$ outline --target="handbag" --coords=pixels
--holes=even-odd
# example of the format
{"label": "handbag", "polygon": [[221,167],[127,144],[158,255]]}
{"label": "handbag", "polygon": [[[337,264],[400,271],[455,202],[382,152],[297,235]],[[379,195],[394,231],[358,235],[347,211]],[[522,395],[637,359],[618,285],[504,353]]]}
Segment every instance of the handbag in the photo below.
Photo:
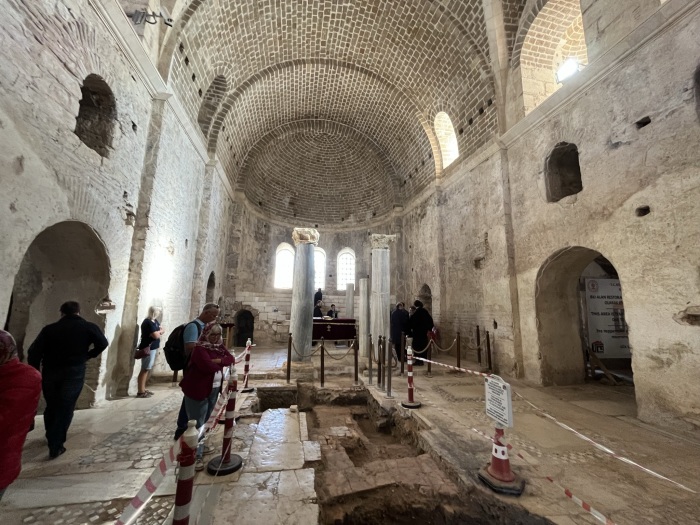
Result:
{"label": "handbag", "polygon": [[141,359],[150,355],[151,350],[150,345],[143,348],[139,348],[135,351],[134,358],[137,359]]}

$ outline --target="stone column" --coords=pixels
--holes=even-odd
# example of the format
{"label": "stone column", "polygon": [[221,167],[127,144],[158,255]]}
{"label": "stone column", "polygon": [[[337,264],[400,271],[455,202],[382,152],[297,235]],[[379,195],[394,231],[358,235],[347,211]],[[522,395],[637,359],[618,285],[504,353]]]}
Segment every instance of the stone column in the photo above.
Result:
{"label": "stone column", "polygon": [[318,244],[319,234],[315,229],[305,228],[294,228],[292,238],[296,247],[292,292],[292,299],[290,319],[290,329],[293,339],[294,348],[292,354],[292,361],[310,361],[312,341],[314,283],[315,278],[314,265],[314,246]]}
{"label": "stone column", "polygon": [[358,330],[360,356],[365,357],[369,356],[369,346],[368,339],[370,324],[369,290],[369,278],[361,278],[359,281],[359,307]]}
{"label": "stone column", "polygon": [[346,313],[345,317],[350,318],[354,318],[354,283],[346,283]]}
{"label": "stone column", "polygon": [[371,285],[372,289],[370,306],[371,322],[370,322],[372,338],[375,343],[375,352],[376,354],[378,336],[389,337],[390,333],[390,258],[389,243],[396,241],[396,235],[371,234],[372,264]]}

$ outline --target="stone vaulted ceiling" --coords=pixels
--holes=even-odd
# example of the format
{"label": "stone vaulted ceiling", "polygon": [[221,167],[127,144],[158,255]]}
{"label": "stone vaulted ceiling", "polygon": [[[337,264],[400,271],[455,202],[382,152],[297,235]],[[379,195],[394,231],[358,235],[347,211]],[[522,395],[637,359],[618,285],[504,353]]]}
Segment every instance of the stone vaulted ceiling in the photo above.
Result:
{"label": "stone vaulted ceiling", "polygon": [[495,95],[487,60],[487,39],[481,0],[254,0],[195,0],[186,4],[165,41],[159,67],[178,95],[237,190],[243,191],[250,203],[272,219],[302,225],[313,223],[325,226],[354,226],[388,215],[395,205],[402,205],[442,174],[442,163],[432,124],[437,113],[445,110],[454,124],[461,155],[472,153],[496,131]]}

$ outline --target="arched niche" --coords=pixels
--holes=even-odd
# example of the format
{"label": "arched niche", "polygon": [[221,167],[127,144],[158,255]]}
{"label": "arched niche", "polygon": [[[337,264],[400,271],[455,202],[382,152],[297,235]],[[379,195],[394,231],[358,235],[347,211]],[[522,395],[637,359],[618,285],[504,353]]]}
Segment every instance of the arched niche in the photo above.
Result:
{"label": "arched niche", "polygon": [[[42,327],[59,319],[59,307],[64,302],[74,300],[80,303],[82,317],[97,324],[103,330],[105,326],[105,318],[94,311],[108,295],[110,280],[110,264],[104,244],[91,227],[84,223],[76,221],[64,221],[48,227],[33,240],[26,252],[15,277],[12,295],[12,301],[6,325],[15,337],[24,354]],[[100,358],[88,360],[85,382],[88,388],[84,388],[78,401],[77,408],[88,408],[95,399],[93,390],[97,390],[101,361],[106,358],[104,351]]]}

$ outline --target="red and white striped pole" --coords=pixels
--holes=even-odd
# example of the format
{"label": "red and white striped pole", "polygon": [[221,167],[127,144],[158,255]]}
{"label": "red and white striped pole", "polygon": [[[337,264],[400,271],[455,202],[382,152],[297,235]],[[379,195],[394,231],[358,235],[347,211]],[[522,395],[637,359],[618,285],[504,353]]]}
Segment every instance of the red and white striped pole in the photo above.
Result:
{"label": "red and white striped pole", "polygon": [[194,465],[198,440],[198,432],[195,427],[196,423],[195,419],[188,421],[188,428],[183,435],[181,439],[181,451],[178,457],[179,466],[175,499],[175,506],[173,520],[173,525],[188,525],[190,517],[190,506],[192,498],[194,477],[195,473]]}
{"label": "red and white striped pole", "polygon": [[407,368],[408,390],[408,401],[402,401],[401,405],[406,408],[415,409],[420,407],[421,403],[414,400],[413,368],[413,351],[412,346],[413,345],[409,344],[406,349],[407,359]]}
{"label": "red and white striped pole", "polygon": [[244,393],[252,392],[254,389],[248,386],[249,375],[250,365],[249,367],[250,362],[252,342],[250,338],[248,338],[246,343],[245,356],[244,373],[244,377],[243,386],[240,391]]}
{"label": "red and white striped pole", "polygon": [[224,437],[222,447],[222,454],[210,460],[207,466],[207,472],[212,475],[217,476],[230,474],[240,469],[242,465],[242,459],[239,455],[231,454],[231,443],[234,431],[234,423],[238,376],[237,372],[234,365],[231,370],[228,386],[229,397],[226,409],[224,432]]}

